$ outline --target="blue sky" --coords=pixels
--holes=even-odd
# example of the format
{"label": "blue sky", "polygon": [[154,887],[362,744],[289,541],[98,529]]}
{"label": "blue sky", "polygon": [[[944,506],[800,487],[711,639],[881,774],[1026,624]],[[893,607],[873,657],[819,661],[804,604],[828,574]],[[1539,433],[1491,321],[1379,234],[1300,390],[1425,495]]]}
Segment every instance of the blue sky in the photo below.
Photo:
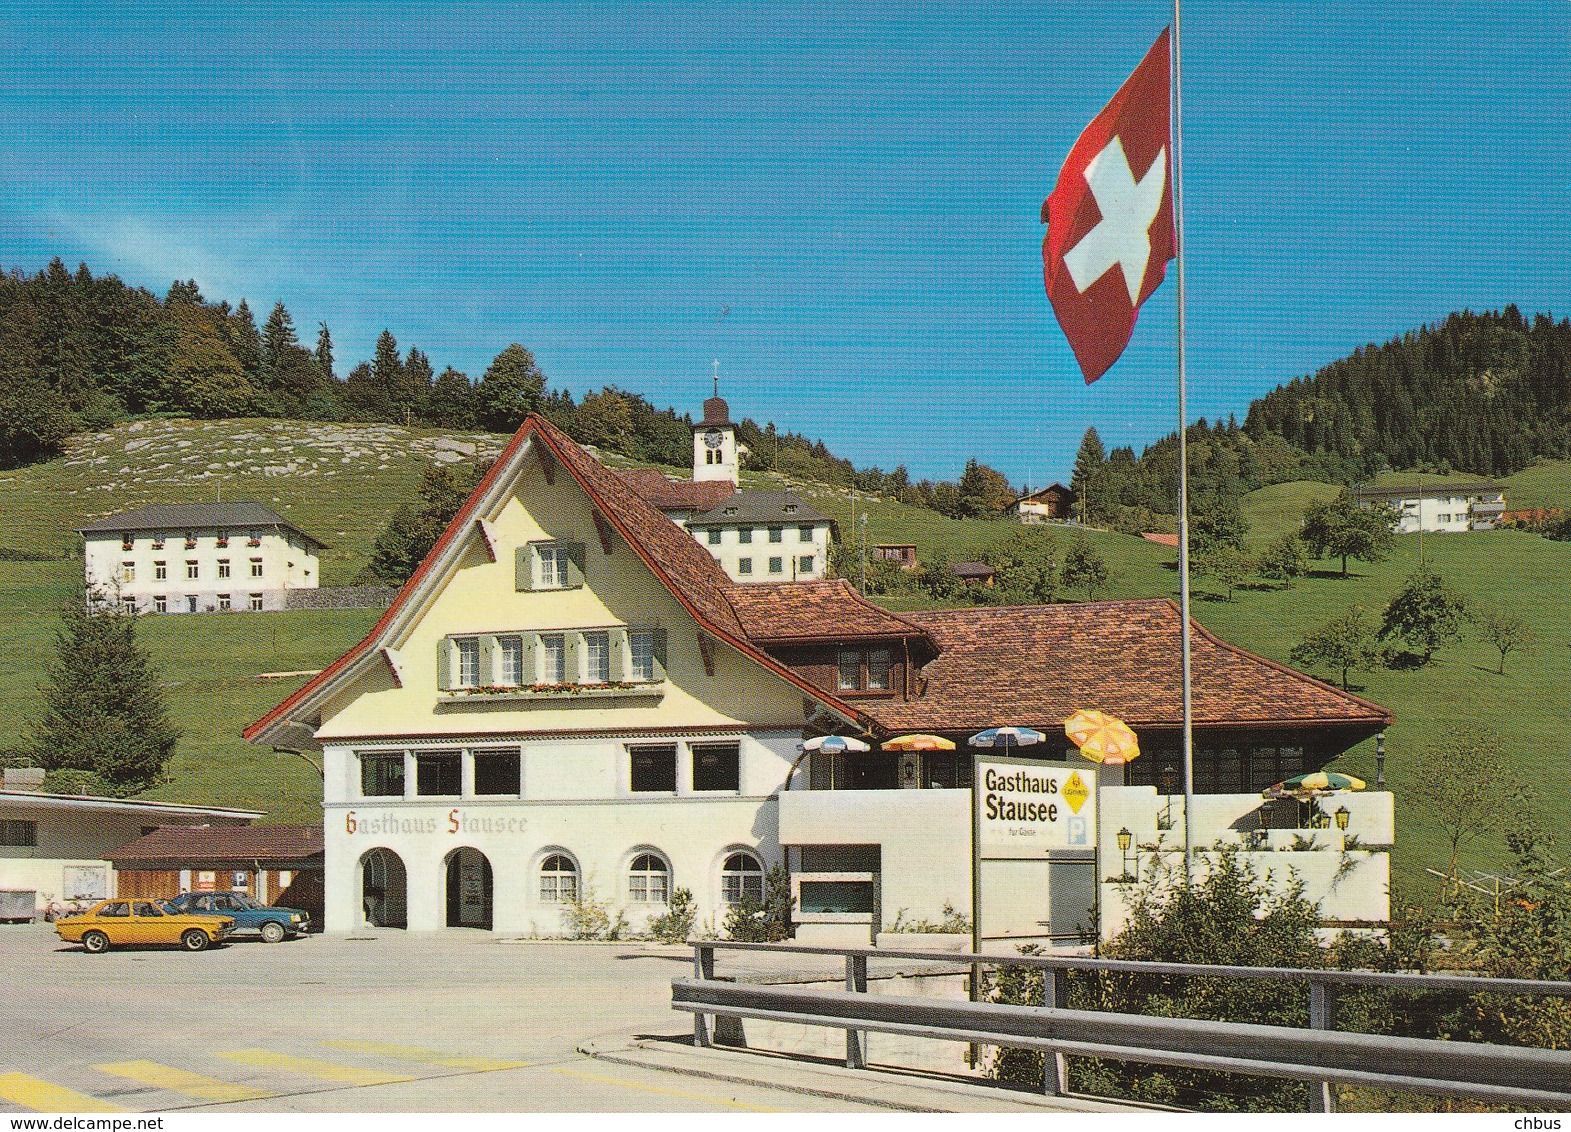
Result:
{"label": "blue sky", "polygon": [[[248,299],[260,318],[281,298],[307,338],[327,320],[342,368],[368,356],[380,329],[474,376],[511,340],[530,347],[553,385],[580,392],[611,383],[696,411],[716,359],[734,412],[819,437],[856,461],[952,479],[971,455],[1035,485],[1066,475],[1085,428],[1138,448],[1174,426],[1174,274],[1146,307],[1129,352],[1095,387],[1084,387],[1042,291],[1038,210],[1070,145],[1172,17],[1169,4],[525,4],[12,5],[1,16],[0,266],[34,271],[56,254],[161,293],[173,278],[195,277],[210,298]],[[1571,3],[1191,4],[1183,10],[1191,416],[1226,416],[1276,384],[1459,308],[1571,312]]]}

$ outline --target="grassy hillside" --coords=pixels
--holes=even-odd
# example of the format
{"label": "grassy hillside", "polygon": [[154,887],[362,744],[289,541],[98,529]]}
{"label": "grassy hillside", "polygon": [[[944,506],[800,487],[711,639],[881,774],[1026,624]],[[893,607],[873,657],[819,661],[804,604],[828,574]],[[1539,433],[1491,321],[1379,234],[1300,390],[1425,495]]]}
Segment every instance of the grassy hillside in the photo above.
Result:
{"label": "grassy hillside", "polygon": [[1240,507],[1250,526],[1247,544],[1251,550],[1259,550],[1283,534],[1300,531],[1304,513],[1312,506],[1335,498],[1341,490],[1337,486],[1311,481],[1294,481],[1266,486],[1244,496]]}
{"label": "grassy hillside", "polygon": [[[333,545],[323,567],[327,584],[347,582],[363,567],[372,539],[392,508],[412,494],[421,469],[438,454],[449,460],[468,444],[484,455],[496,452],[505,438],[481,434],[456,437],[386,426],[164,421],[133,425],[75,441],[65,459],[0,475],[0,546],[72,552],[76,522],[144,502],[198,498],[258,498]],[[1571,545],[1520,532],[1502,531],[1425,538],[1421,552],[1451,583],[1477,600],[1530,612],[1540,641],[1533,656],[1510,658],[1504,678],[1495,673],[1497,654],[1476,638],[1448,646],[1424,669],[1359,675],[1363,693],[1393,709],[1398,720],[1388,733],[1388,778],[1397,795],[1400,842],[1394,865],[1404,890],[1427,892],[1422,866],[1444,862],[1437,830],[1404,797],[1413,757],[1458,722],[1486,722],[1506,734],[1521,776],[1541,785],[1542,808],[1559,828],[1571,826],[1564,689],[1571,685],[1571,612],[1560,593],[1571,570]],[[262,678],[263,673],[320,669],[365,633],[376,616],[367,611],[146,618],[140,632],[165,676],[171,713],[185,733],[160,798],[249,806],[266,810],[270,821],[308,821],[318,816],[319,788],[314,772],[301,760],[244,744],[238,732],[300,684],[304,677]],[[1242,588],[1230,604],[1197,578],[1194,613],[1204,624],[1241,645],[1281,662],[1306,631],[1354,603],[1377,611],[1419,560],[1417,539],[1401,538],[1392,561],[1372,566],[1354,562],[1350,579],[1336,578],[1330,564],[1292,589]],[[15,724],[36,710],[41,668],[51,654],[58,611],[80,580],[79,556],[44,562],[0,562],[0,709]],[[860,540],[865,513],[867,543],[915,543],[923,554],[945,547],[969,555],[1007,538],[1019,528],[1007,521],[961,521],[859,494],[854,525],[850,492],[811,483],[791,485],[840,522],[844,538]],[[1108,596],[1176,596],[1175,551],[1134,537],[1091,531],[1090,536],[1116,571]],[[1257,544],[1295,526],[1304,507],[1335,492],[1328,485],[1300,483],[1262,488],[1243,503]],[[1508,501],[1525,505],[1571,505],[1571,463],[1538,466],[1507,480]],[[1373,743],[1350,753],[1345,770],[1373,778]],[[1500,863],[1504,851],[1499,841],[1478,848],[1473,864]],[[779,487],[777,477],[747,475],[745,486]],[[1049,536],[1067,546],[1071,532],[1055,526]],[[921,599],[907,597],[888,604],[908,608]]]}

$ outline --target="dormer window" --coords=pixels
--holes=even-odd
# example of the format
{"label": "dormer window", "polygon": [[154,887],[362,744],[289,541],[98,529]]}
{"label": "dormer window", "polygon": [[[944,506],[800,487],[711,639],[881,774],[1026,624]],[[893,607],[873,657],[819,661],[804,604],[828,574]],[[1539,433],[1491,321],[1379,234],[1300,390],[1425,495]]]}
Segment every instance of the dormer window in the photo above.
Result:
{"label": "dormer window", "polygon": [[734,516],[738,514],[738,508],[734,506],[724,507],[723,514],[727,516]]}
{"label": "dormer window", "polygon": [[786,514],[796,514],[799,509],[798,505],[788,503],[783,506],[783,512]]}

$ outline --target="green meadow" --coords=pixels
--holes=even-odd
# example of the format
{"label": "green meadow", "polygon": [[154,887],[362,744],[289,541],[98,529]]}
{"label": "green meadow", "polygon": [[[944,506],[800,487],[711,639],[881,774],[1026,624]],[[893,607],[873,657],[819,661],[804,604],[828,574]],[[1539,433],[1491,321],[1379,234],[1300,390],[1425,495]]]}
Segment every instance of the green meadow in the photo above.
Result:
{"label": "green meadow", "polygon": [[[153,501],[255,498],[331,544],[322,566],[327,585],[353,581],[389,511],[410,497],[441,433],[376,426],[366,442],[348,425],[260,444],[256,437],[279,422],[165,422],[132,433],[127,427],[76,442],[65,459],[0,474],[0,548],[57,554],[51,561],[0,561],[0,709],[12,732],[2,746],[18,746],[52,650],[59,610],[80,583],[81,561],[72,527],[83,519]],[[1530,655],[1512,654],[1500,676],[1496,652],[1476,636],[1448,644],[1426,668],[1354,673],[1355,690],[1391,708],[1397,718],[1387,735],[1387,780],[1397,799],[1399,836],[1393,864],[1400,892],[1421,899],[1434,891],[1423,867],[1445,864],[1439,829],[1404,796],[1413,761],[1459,724],[1491,726],[1505,739],[1521,778],[1537,787],[1539,809],[1551,828],[1571,828],[1571,756],[1566,742],[1571,682],[1571,606],[1564,593],[1571,572],[1571,546],[1518,530],[1400,538],[1392,560],[1375,565],[1353,562],[1345,580],[1328,561],[1289,589],[1255,582],[1228,601],[1204,579],[1194,580],[1195,617],[1226,639],[1279,662],[1309,629],[1355,604],[1377,615],[1391,593],[1423,558],[1475,603],[1517,610],[1531,618],[1538,643]],[[244,743],[239,732],[303,682],[304,677],[268,675],[322,669],[362,636],[376,619],[374,610],[145,618],[139,632],[162,672],[170,712],[183,734],[168,780],[149,797],[263,809],[269,822],[308,822],[319,816],[320,779],[302,759]],[[843,540],[869,543],[914,543],[924,555],[944,548],[965,556],[981,553],[1020,529],[1008,521],[951,520],[925,510],[814,484],[792,485],[840,524]],[[1105,597],[1177,596],[1176,551],[1135,537],[1094,530],[1088,535],[1115,571]],[[1255,547],[1295,527],[1305,507],[1336,493],[1328,484],[1296,483],[1265,487],[1243,501]],[[1505,480],[1508,507],[1571,505],[1571,463],[1546,463]],[[1503,841],[1497,836],[1475,846],[1466,863],[1482,868],[1505,864]],[[1349,752],[1339,769],[1373,780],[1373,742]],[[182,491],[180,457],[196,447],[207,475]],[[1476,783],[1480,805],[1499,805],[1497,784]],[[494,453],[504,438],[466,435],[462,440]],[[281,450],[312,475],[280,473]],[[1067,547],[1073,532],[1054,525],[1045,535]],[[746,486],[781,487],[774,477],[747,475]],[[915,595],[886,600],[895,609],[925,604]],[[1494,828],[1503,832],[1519,817],[1503,810]]]}

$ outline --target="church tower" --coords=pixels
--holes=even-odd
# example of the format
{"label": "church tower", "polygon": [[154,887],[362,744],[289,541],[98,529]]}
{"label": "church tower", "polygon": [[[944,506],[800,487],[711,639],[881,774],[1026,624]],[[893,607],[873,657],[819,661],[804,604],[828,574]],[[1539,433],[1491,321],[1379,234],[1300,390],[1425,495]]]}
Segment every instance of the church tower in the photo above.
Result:
{"label": "church tower", "polygon": [[718,395],[718,378],[716,374],[714,395],[703,402],[703,419],[693,427],[693,477],[694,482],[713,481],[727,481],[739,487],[739,468],[741,451],[736,441],[735,428],[730,420],[727,402]]}

